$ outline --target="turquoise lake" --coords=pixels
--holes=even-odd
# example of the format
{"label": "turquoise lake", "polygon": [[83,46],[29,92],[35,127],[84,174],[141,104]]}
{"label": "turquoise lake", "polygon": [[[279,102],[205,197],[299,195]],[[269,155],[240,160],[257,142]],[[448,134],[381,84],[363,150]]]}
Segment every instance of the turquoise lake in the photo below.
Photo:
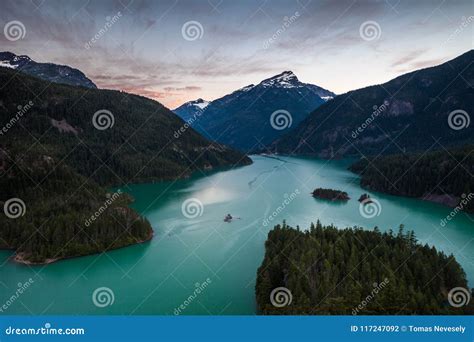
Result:
{"label": "turquoise lake", "polygon": [[[254,289],[257,270],[264,256],[264,244],[268,232],[274,225],[285,220],[290,225],[305,229],[319,218],[323,224],[334,224],[340,228],[357,225],[371,230],[375,226],[384,231],[390,228],[397,231],[400,224],[404,224],[406,229],[414,230],[418,239],[447,253],[453,253],[466,272],[470,287],[474,285],[474,217],[460,212],[443,228],[439,222],[450,213],[452,209],[435,203],[372,192],[367,192],[380,203],[377,216],[370,218],[361,215],[357,198],[366,191],[359,186],[359,177],[347,170],[350,160],[332,161],[303,158],[252,156],[252,165],[171,182],[132,185],[121,189],[135,197],[133,207],[150,221],[154,230],[153,241],[101,254],[61,261],[45,266],[29,266],[17,264],[9,260],[12,251],[0,251],[0,306],[14,294],[18,286],[33,278],[32,284],[2,314],[159,314],[172,315],[181,307],[179,314],[238,314],[255,315]],[[331,188],[346,191],[352,199],[346,203],[333,203],[313,198],[310,193],[316,187]],[[103,307],[96,306],[92,299],[94,291],[101,287],[108,287],[113,293],[113,304]],[[224,216],[229,213],[235,218],[230,222],[224,222]],[[189,208],[183,213],[183,203],[198,204]],[[263,224],[270,215],[274,220],[268,224]]]}

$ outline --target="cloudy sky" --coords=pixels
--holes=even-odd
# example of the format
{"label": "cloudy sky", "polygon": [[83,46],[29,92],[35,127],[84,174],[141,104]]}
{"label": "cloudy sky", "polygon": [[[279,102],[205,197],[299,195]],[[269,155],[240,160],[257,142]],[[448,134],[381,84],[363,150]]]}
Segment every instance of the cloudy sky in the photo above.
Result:
{"label": "cloudy sky", "polygon": [[316,84],[339,94],[354,89],[387,81],[403,73],[449,60],[473,48],[474,36],[474,2],[470,0],[401,1],[397,0],[373,1],[336,0],[330,1],[304,0],[167,0],[151,1],[129,0],[111,1],[91,0],[2,0],[0,23],[3,28],[11,21],[21,21],[27,33],[23,39],[11,41],[0,33],[1,49],[20,54],[26,54],[36,61],[66,64],[81,70],[100,87],[119,89],[153,98],[172,108],[186,101],[201,97],[210,101],[234,90],[287,70],[292,70],[301,81]]}

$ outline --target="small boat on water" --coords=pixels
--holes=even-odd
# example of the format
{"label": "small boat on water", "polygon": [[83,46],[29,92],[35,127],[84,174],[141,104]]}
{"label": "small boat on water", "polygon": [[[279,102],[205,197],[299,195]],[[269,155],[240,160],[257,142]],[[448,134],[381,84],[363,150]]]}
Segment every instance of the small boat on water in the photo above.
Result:
{"label": "small boat on water", "polygon": [[233,218],[232,215],[228,214],[227,214],[224,219],[224,222],[231,222]]}

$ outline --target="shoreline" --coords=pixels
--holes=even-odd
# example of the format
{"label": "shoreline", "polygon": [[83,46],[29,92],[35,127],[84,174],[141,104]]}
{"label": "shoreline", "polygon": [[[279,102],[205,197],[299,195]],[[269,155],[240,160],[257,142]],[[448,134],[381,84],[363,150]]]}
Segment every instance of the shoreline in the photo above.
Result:
{"label": "shoreline", "polygon": [[52,258],[46,259],[42,262],[34,262],[24,259],[24,253],[20,253],[12,255],[9,259],[16,263],[24,265],[33,266],[48,265],[59,261],[83,257],[100,254],[109,251],[117,250],[119,249],[141,244],[148,242],[152,240],[154,236],[154,230],[152,229],[150,234],[146,239],[138,241],[135,243],[125,245],[118,247],[92,253],[88,254],[71,256],[56,258]]}

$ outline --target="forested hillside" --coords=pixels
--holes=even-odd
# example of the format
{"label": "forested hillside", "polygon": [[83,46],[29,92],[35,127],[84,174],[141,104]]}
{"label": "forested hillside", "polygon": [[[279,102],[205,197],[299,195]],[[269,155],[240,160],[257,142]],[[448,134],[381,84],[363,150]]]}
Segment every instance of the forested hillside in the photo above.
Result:
{"label": "forested hillside", "polygon": [[[0,183],[5,214],[0,216],[0,248],[16,249],[16,261],[38,263],[51,262],[59,259],[104,251],[151,239],[153,232],[147,220],[138,216],[134,211],[127,206],[131,200],[128,195],[121,193],[110,193],[92,181],[78,174],[74,170],[48,155],[46,151],[35,150],[20,154],[14,150],[0,150],[3,172]],[[8,159],[13,155],[14,160]]]}
{"label": "forested hillside", "polygon": [[447,205],[461,206],[463,210],[474,213],[474,194],[470,194],[474,191],[474,146],[470,145],[463,148],[448,150],[443,150],[421,154],[401,154],[368,159],[364,158],[352,165],[350,169],[355,172],[361,174],[361,185],[366,188],[391,194],[430,199],[445,199]]}
{"label": "forested hillside", "polygon": [[91,89],[51,83],[5,68],[0,68],[0,140],[0,201],[5,213],[0,219],[0,247],[15,249],[17,261],[44,263],[58,259],[103,251],[147,240],[152,237],[152,230],[148,222],[126,206],[132,200],[123,194],[115,196],[97,218],[86,223],[108,201],[106,186],[155,181],[185,177],[196,171],[203,171],[223,166],[243,165],[251,162],[249,158],[222,145],[209,142],[192,129],[184,126],[184,122],[159,103],[139,96],[114,91]]}
{"label": "forested hillside", "polygon": [[374,155],[399,153],[400,149],[415,152],[428,150],[433,146],[439,148],[435,141],[446,147],[457,147],[474,142],[474,125],[470,124],[470,112],[474,106],[474,50],[471,50],[441,65],[414,71],[400,76],[386,83],[355,90],[339,95],[316,109],[295,128],[273,143],[270,150],[285,154],[298,154],[315,155],[325,158],[336,158],[346,156]]}

